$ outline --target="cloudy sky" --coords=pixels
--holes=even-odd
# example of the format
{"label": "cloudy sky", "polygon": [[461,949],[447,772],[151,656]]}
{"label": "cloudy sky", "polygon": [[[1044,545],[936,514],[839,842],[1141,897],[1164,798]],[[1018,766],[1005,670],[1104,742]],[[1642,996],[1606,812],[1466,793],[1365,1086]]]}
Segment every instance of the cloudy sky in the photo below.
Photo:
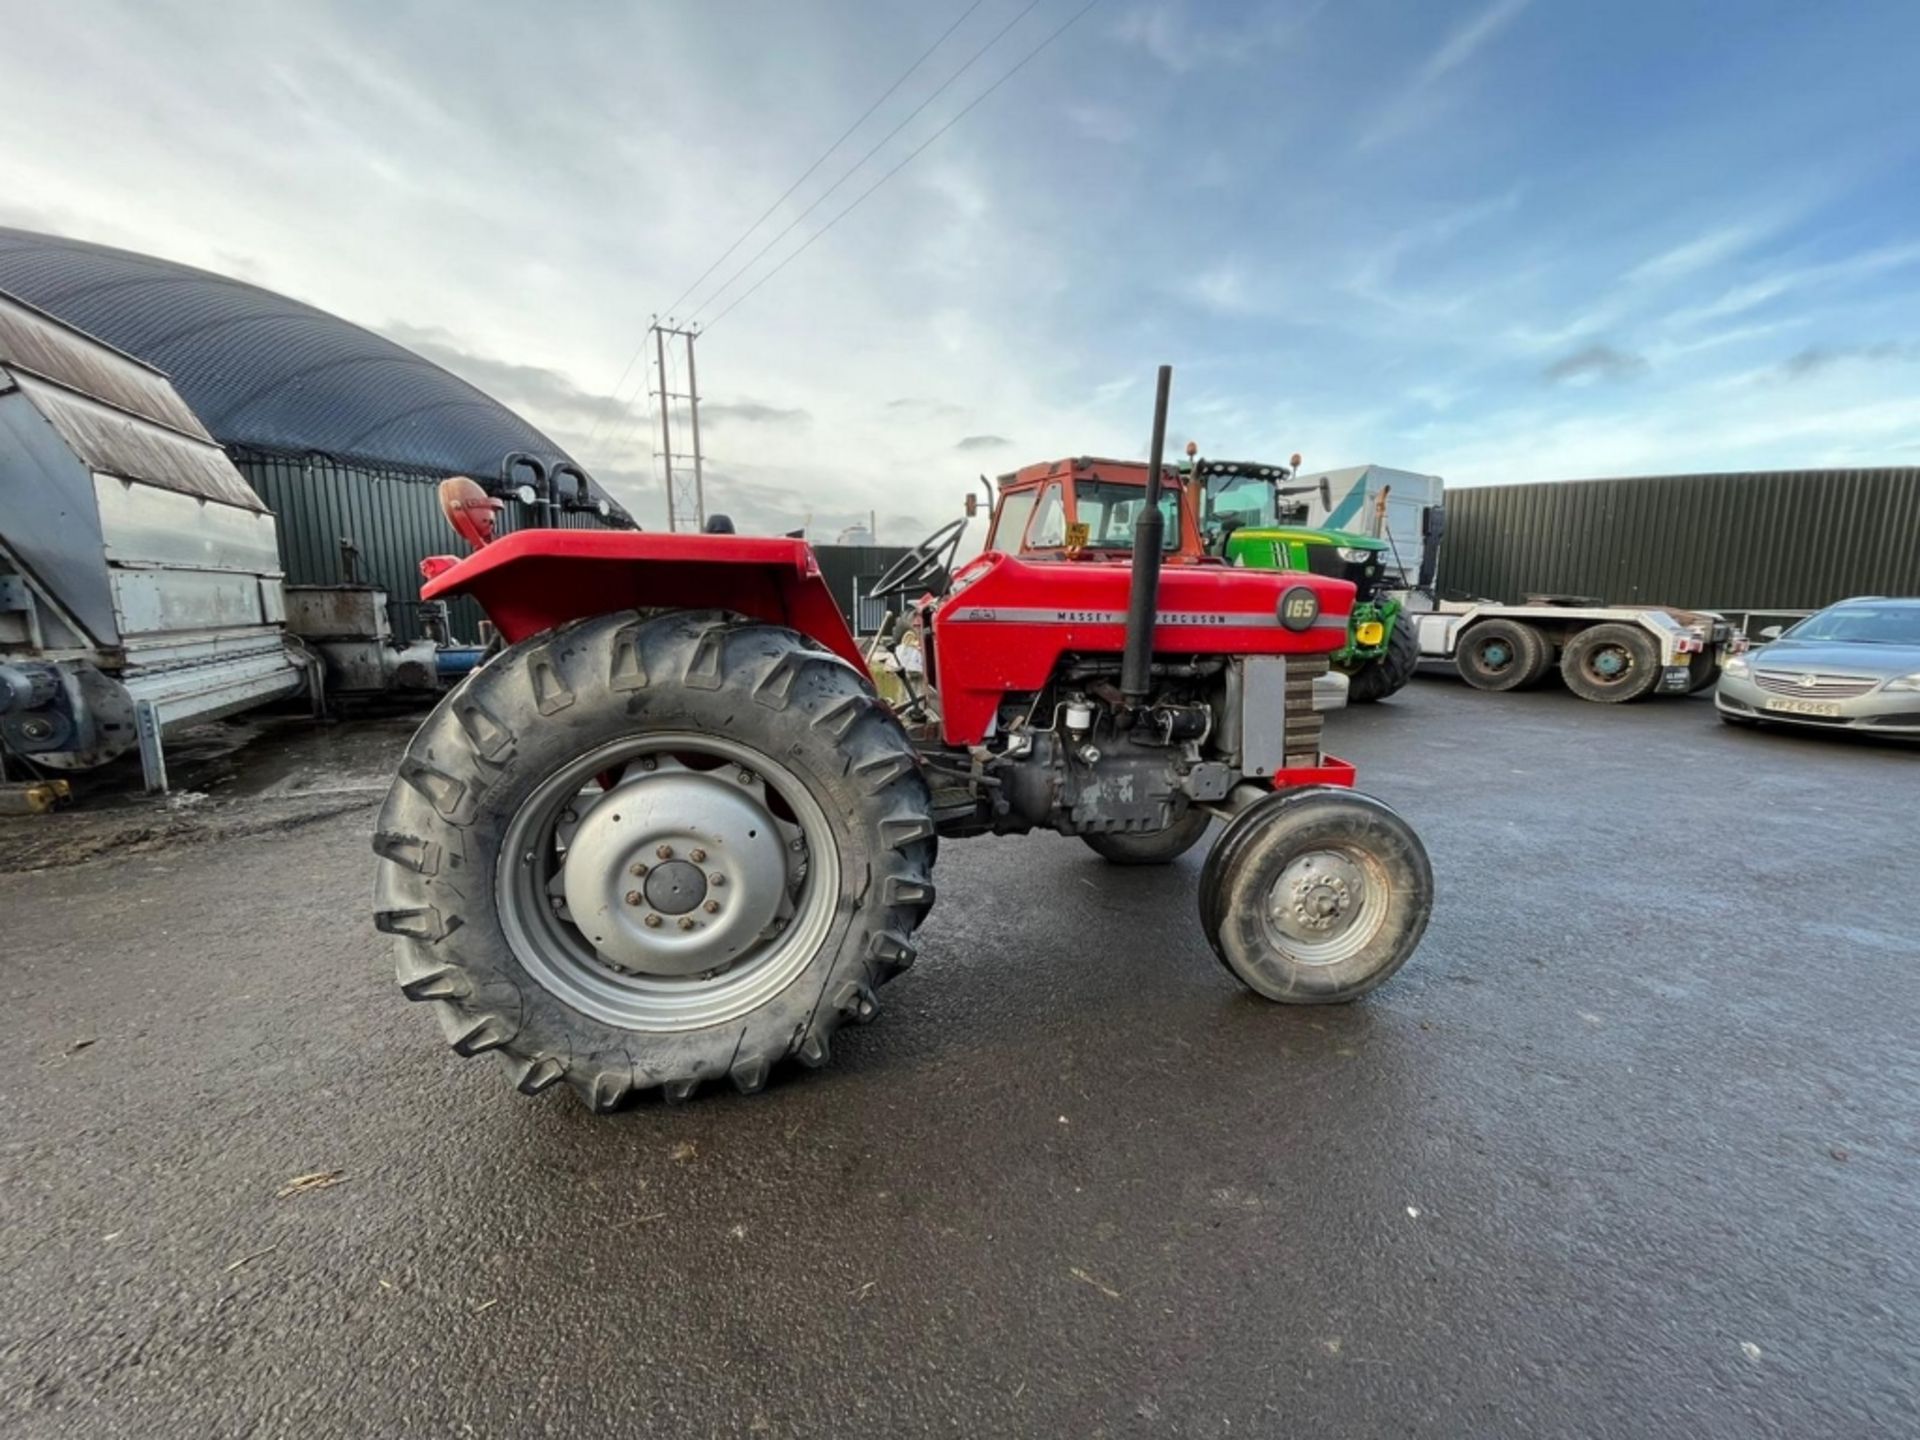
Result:
{"label": "cloudy sky", "polygon": [[[1920,4],[1736,0],[1199,3],[1151,0],[636,0],[632,2],[11,0],[0,72],[10,118],[0,153],[0,221],[76,235],[234,273],[384,331],[472,379],[546,428],[651,525],[664,519],[644,364],[628,367],[652,311],[700,319],[710,503],[758,530],[813,521],[816,539],[876,510],[883,539],[904,541],[955,510],[973,475],[1068,453],[1141,453],[1156,362],[1176,364],[1174,429],[1218,455],[1306,455],[1313,466],[1372,461],[1441,473],[1456,485],[1625,473],[1920,461]],[[681,295],[770,206],[770,217],[687,298]],[[871,106],[874,113],[781,204],[774,203]]]}

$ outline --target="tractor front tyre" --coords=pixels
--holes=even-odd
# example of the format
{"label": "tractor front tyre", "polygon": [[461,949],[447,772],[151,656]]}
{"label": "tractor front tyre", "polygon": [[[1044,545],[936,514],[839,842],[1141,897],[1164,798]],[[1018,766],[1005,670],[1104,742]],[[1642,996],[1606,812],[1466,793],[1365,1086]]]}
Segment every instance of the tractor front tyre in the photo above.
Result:
{"label": "tractor front tyre", "polygon": [[1276,794],[1240,813],[1211,852],[1203,869],[1199,894],[1202,928],[1222,964],[1247,987],[1270,1000],[1296,1005],[1349,1002],[1380,985],[1406,962],[1426,929],[1432,906],[1432,872],[1424,847],[1407,823],[1385,802],[1341,788],[1315,787]]}
{"label": "tractor front tyre", "polygon": [[795,631],[714,612],[627,612],[586,619],[520,642],[464,681],[423,722],[377,822],[376,927],[396,937],[398,983],[408,999],[430,1003],[457,1054],[499,1054],[518,1090],[533,1095],[563,1080],[594,1110],[611,1110],[647,1089],[680,1100],[711,1079],[754,1092],[783,1058],[822,1066],[838,1025],[872,1018],[877,988],[913,961],[912,934],[931,905],[935,842],[928,789],[913,745],[861,672]]}
{"label": "tractor front tyre", "polygon": [[1367,661],[1350,674],[1348,700],[1350,704],[1374,703],[1395,693],[1406,685],[1414,675],[1420,656],[1418,638],[1410,621],[1404,614],[1396,618],[1384,653]]}
{"label": "tractor front tyre", "polygon": [[1473,624],[1459,640],[1455,660],[1457,672],[1472,687],[1493,693],[1527,688],[1539,680],[1550,662],[1551,648],[1545,636],[1530,624],[1504,619],[1488,619]]}
{"label": "tractor front tyre", "polygon": [[1161,865],[1170,863],[1198,843],[1207,832],[1212,818],[1208,812],[1196,806],[1190,808],[1171,825],[1162,830],[1143,833],[1120,833],[1086,834],[1080,837],[1088,847],[1112,865]]}
{"label": "tractor front tyre", "polygon": [[1623,703],[1639,699],[1655,691],[1661,676],[1660,651],[1651,634],[1634,624],[1604,623],[1580,631],[1564,645],[1561,661],[1561,673],[1569,690],[1582,699],[1600,703]]}

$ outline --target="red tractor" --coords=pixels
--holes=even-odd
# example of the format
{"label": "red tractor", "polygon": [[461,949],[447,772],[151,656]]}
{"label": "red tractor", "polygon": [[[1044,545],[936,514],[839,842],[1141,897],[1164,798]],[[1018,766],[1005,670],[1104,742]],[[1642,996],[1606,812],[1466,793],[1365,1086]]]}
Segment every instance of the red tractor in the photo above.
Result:
{"label": "red tractor", "polygon": [[[434,568],[423,597],[475,596],[511,647],[463,680],[419,728],[378,820],[377,926],[397,938],[399,983],[408,999],[431,1002],[457,1053],[499,1053],[526,1094],[566,1081],[596,1110],[651,1089],[681,1100],[712,1079],[754,1092],[785,1057],[822,1066],[837,1026],[874,1017],[879,987],[914,961],[914,933],[934,903],[933,865],[940,838],[1055,829],[1119,863],[1166,863],[1197,843],[1216,817],[1226,823],[1199,876],[1200,924],[1221,962],[1259,995],[1292,1004],[1348,1001],[1386,980],[1414,950],[1431,912],[1431,870],[1420,840],[1388,805],[1352,791],[1353,767],[1322,753],[1311,684],[1344,639],[1353,586],[1337,579],[1200,562],[1159,565],[1193,521],[1162,459],[1169,371],[1161,371],[1147,487],[1133,490],[1131,556],[1028,558],[987,550],[910,608],[925,664],[898,707],[883,702],[806,542],[730,535],[519,531]],[[905,555],[883,585],[910,595],[942,570],[952,525]]]}

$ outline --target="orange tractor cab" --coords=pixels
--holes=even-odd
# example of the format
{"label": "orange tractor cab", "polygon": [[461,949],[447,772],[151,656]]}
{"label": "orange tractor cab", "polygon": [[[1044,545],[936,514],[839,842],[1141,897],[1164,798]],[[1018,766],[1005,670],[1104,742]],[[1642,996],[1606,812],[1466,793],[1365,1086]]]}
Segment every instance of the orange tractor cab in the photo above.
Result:
{"label": "orange tractor cab", "polygon": [[[510,644],[446,696],[414,737],[377,824],[376,924],[394,937],[402,993],[432,1006],[456,1052],[502,1056],[515,1085],[531,1094],[563,1081],[599,1110],[649,1090],[680,1100],[711,1080],[754,1091],[783,1059],[823,1065],[836,1027],[873,1018],[883,984],[915,960],[914,932],[932,905],[938,840],[1053,829],[1118,864],[1170,863],[1225,823],[1197,876],[1201,931],[1226,969],[1263,997],[1302,1004],[1350,1000],[1386,980],[1416,947],[1431,909],[1431,869],[1416,835],[1388,806],[1352,791],[1353,767],[1323,753],[1311,685],[1344,638],[1354,587],[1338,578],[1244,570],[1186,552],[1193,518],[1160,463],[1171,371],[1161,369],[1148,485],[1117,493],[1105,488],[1100,462],[1065,462],[1001,493],[992,545],[942,582],[960,533],[950,524],[908,553],[875,588],[898,594],[924,658],[901,703],[884,703],[806,542],[789,538],[532,530],[493,539],[459,562],[432,561],[424,597],[474,596]],[[884,650],[904,633],[896,614],[876,643]]]}
{"label": "orange tractor cab", "polygon": [[[1141,512],[1147,469],[1146,463],[1083,457],[1029,465],[1000,479],[985,548],[1020,555],[1065,559],[1112,558],[1131,553],[1134,524]],[[1178,472],[1164,467],[1160,500],[1165,565],[1208,562],[1192,504]]]}

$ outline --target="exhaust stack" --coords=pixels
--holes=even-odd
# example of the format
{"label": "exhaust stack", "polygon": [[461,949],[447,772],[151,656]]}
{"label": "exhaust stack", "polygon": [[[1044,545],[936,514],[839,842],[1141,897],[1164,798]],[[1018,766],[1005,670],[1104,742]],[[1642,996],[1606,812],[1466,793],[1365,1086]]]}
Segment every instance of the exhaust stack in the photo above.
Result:
{"label": "exhaust stack", "polygon": [[1157,610],[1157,590],[1164,536],[1164,519],[1160,510],[1165,435],[1172,367],[1164,364],[1158,370],[1155,406],[1144,505],[1134,525],[1131,579],[1121,683],[1122,694],[1134,705],[1146,701],[1151,687],[1151,664],[1154,626]]}

